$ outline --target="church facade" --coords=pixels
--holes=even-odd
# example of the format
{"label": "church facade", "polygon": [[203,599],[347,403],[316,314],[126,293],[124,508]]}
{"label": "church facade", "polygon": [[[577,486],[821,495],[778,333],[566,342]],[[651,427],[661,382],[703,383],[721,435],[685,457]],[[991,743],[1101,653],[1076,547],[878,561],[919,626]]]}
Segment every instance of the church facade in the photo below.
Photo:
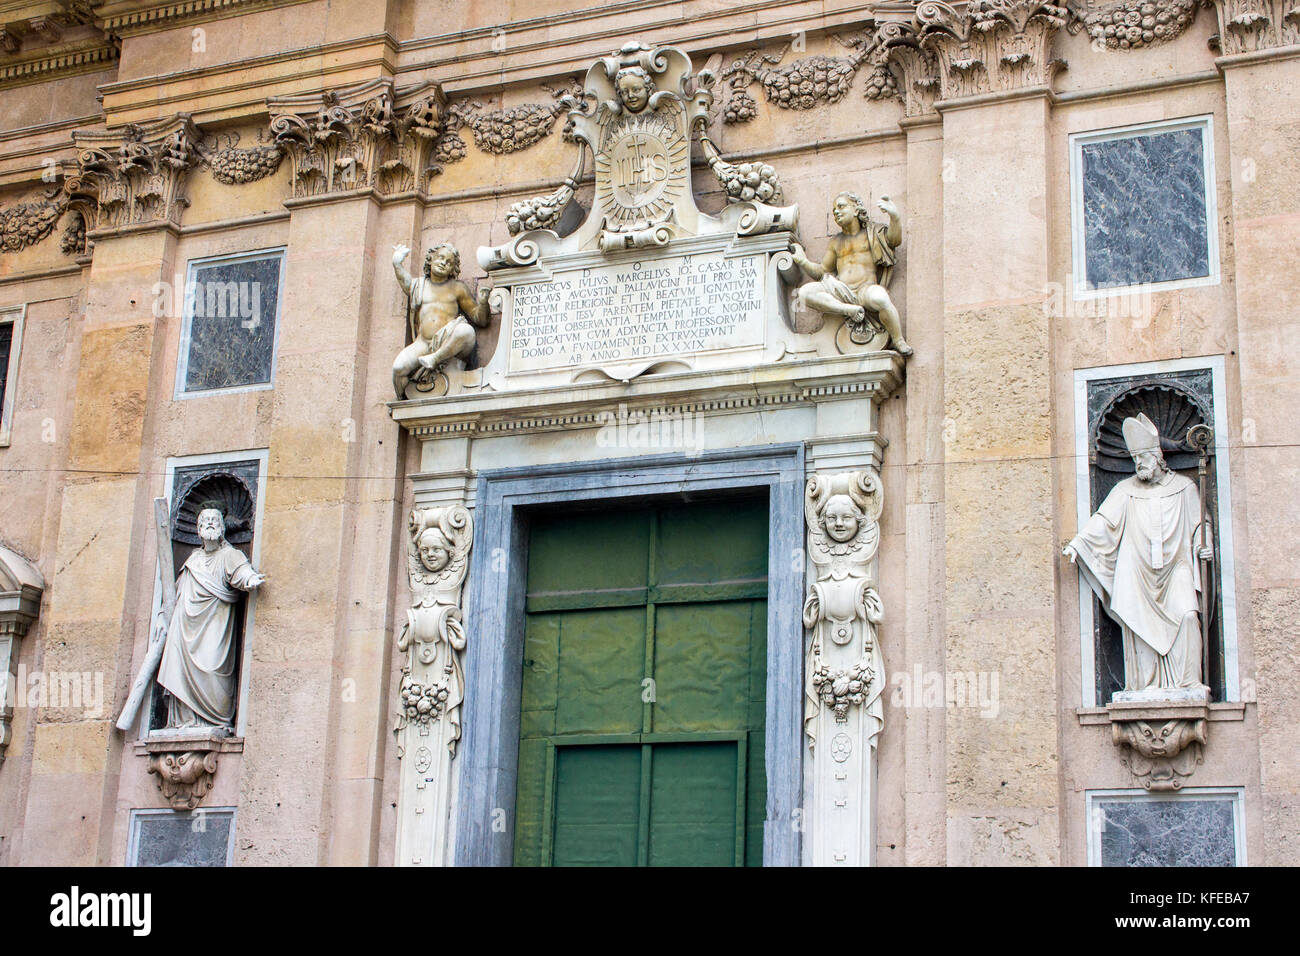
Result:
{"label": "church facade", "polygon": [[1300,513],[1291,494],[1300,464],[1298,345],[1300,14],[1284,0],[993,0],[897,2],[421,4],[412,0],[240,0],[213,2],[15,0],[0,5],[0,525],[0,862],[11,865],[1293,865],[1300,861],[1296,627],[1300,625]]}

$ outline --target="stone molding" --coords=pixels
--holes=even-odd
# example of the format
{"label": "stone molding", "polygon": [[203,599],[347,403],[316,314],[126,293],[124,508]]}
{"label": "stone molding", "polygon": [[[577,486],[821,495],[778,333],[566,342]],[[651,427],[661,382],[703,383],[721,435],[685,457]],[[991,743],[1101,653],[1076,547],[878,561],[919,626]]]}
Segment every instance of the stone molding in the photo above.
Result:
{"label": "stone molding", "polygon": [[126,37],[184,25],[201,23],[254,12],[299,4],[307,0],[168,0],[143,4],[118,0],[103,5],[97,12],[105,30],[115,36]]}
{"label": "stone molding", "polygon": [[33,52],[0,58],[0,89],[4,89],[83,73],[110,69],[115,66],[120,56],[120,42],[111,37],[89,38],[61,44],[55,49],[39,49]]}
{"label": "stone molding", "polygon": [[878,403],[889,397],[902,382],[903,359],[892,351],[780,362],[774,368],[784,372],[778,379],[766,374],[758,378],[752,368],[662,374],[634,381],[628,386],[615,382],[564,388],[513,389],[507,392],[458,393],[435,400],[411,400],[389,404],[394,420],[420,439],[486,436],[597,428],[615,420],[621,407],[625,414],[676,416],[703,413],[741,412],[756,408],[843,399],[869,398]]}
{"label": "stone molding", "polygon": [[44,579],[38,570],[19,554],[0,544],[0,763],[2,763],[11,737],[10,725],[13,709],[12,692],[21,642],[38,616],[45,585]]}

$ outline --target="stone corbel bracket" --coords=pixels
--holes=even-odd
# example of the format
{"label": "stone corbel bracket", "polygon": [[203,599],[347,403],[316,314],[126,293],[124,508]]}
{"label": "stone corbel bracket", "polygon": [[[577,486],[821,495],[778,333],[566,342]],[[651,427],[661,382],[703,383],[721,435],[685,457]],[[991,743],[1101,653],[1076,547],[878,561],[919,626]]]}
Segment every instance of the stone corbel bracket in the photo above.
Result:
{"label": "stone corbel bracket", "polygon": [[1107,708],[1112,730],[1112,741],[1121,749],[1121,759],[1146,790],[1153,791],[1178,791],[1203,760],[1210,706],[1205,702],[1112,702]]}
{"label": "stone corbel bracket", "polygon": [[38,615],[45,585],[43,577],[37,569],[14,551],[0,545],[0,763],[2,763],[11,737],[10,723],[17,694],[23,690],[15,687],[17,663],[21,641]]}
{"label": "stone corbel bracket", "polygon": [[192,736],[176,735],[148,739],[137,745],[137,752],[148,756],[148,773],[156,775],[160,792],[174,811],[181,812],[194,810],[212,789],[221,752],[242,751],[242,741],[234,738],[218,736]]}
{"label": "stone corbel bracket", "polygon": [[77,172],[64,183],[65,193],[71,198],[83,199],[93,195],[95,199],[93,230],[103,231],[161,223],[179,224],[182,212],[190,203],[184,191],[186,175],[199,158],[195,147],[200,136],[188,114],[180,114],[170,119],[111,130],[74,132],[74,140],[78,148]]}

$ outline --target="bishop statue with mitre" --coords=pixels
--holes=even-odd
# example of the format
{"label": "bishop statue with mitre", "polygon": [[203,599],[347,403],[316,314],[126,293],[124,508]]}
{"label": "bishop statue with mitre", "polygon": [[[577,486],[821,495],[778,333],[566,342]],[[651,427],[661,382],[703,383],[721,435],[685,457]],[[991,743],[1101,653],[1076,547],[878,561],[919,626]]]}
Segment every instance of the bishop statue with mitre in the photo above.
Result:
{"label": "bishop statue with mitre", "polygon": [[1195,482],[1169,469],[1164,460],[1157,429],[1145,414],[1123,420],[1122,429],[1126,446],[1136,465],[1136,474],[1118,483],[1064,551],[1096,594],[1107,614],[1119,623],[1122,632],[1126,692],[1146,692],[1143,697],[1156,696],[1158,691],[1196,691],[1202,687],[1202,637],[1198,609],[1198,592],[1203,588],[1198,559],[1210,560],[1210,548],[1194,546],[1201,523],[1200,499]]}

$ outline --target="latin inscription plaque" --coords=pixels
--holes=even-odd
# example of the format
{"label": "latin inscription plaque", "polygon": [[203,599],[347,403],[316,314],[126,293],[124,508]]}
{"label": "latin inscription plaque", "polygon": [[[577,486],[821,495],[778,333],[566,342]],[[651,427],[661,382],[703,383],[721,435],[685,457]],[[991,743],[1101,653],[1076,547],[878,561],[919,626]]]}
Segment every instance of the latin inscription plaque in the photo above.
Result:
{"label": "latin inscription plaque", "polygon": [[550,281],[515,286],[509,349],[511,373],[574,367],[591,367],[764,346],[764,254],[726,257],[719,253],[700,253],[555,272]]}

